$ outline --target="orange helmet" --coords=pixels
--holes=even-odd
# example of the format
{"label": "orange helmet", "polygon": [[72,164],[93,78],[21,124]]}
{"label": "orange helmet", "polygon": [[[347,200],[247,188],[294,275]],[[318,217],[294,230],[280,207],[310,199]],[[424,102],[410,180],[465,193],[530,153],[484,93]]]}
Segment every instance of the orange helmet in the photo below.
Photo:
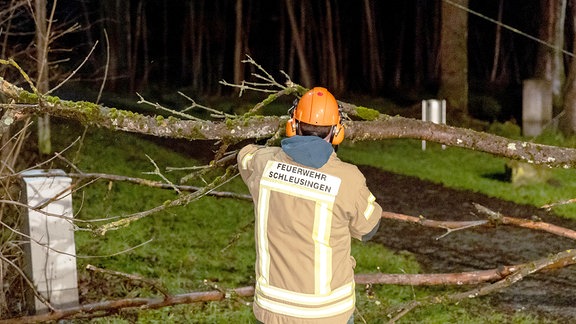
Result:
{"label": "orange helmet", "polygon": [[340,122],[340,113],[339,106],[335,98],[327,89],[320,87],[316,87],[304,94],[291,111],[291,117],[286,126],[286,135],[289,137],[296,135],[299,122],[320,126],[333,126],[333,136],[331,141],[333,145],[338,145],[344,140],[344,129]]}

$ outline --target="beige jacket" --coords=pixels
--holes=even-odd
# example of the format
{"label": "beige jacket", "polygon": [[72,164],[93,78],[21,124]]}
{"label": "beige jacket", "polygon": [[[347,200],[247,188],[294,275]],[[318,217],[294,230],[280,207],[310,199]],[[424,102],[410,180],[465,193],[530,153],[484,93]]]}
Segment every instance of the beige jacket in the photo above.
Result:
{"label": "beige jacket", "polygon": [[333,152],[327,163],[318,169],[303,166],[295,162],[278,147],[263,147],[249,144],[238,153],[239,171],[253,198],[255,208],[256,270],[256,286],[254,302],[254,312],[257,319],[265,324],[286,323],[345,323],[353,313],[355,305],[354,271],[355,261],[351,255],[351,237],[359,239],[374,229],[379,222],[382,210],[367,187],[363,176],[356,166],[343,162]]}

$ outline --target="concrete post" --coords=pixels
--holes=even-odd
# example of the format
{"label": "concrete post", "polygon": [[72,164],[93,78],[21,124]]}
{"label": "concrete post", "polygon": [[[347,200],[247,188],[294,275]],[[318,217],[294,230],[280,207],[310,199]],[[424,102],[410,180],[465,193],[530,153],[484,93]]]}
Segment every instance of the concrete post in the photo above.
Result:
{"label": "concrete post", "polygon": [[[432,122],[438,124],[446,124],[446,100],[428,99],[430,100],[422,100],[422,121],[427,121]],[[422,150],[426,150],[426,142],[424,139],[422,142]],[[442,145],[442,148],[445,149],[445,145]]]}
{"label": "concrete post", "polygon": [[[76,260],[75,255],[74,227],[70,220],[73,216],[71,192],[71,179],[65,176],[63,170],[32,170],[23,173],[23,191],[24,203],[29,206],[25,214],[22,232],[29,237],[29,242],[24,244],[25,258],[25,272],[33,283],[39,294],[49,301],[51,305],[57,308],[75,306],[79,304],[78,297]],[[49,310],[30,290],[27,295],[28,306],[31,312],[38,314]]]}
{"label": "concrete post", "polygon": [[552,105],[553,107],[552,91],[550,81],[542,79],[528,79],[523,82],[523,96],[522,119],[522,131],[524,136],[535,136],[540,135],[544,128],[552,119]]}

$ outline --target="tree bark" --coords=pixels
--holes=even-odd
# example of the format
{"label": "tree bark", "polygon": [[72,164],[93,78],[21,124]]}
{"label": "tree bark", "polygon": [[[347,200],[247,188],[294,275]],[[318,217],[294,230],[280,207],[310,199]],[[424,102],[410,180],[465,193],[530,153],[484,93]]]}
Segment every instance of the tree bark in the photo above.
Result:
{"label": "tree bark", "polygon": [[[48,55],[50,39],[47,18],[47,5],[46,0],[36,0],[34,3],[34,11],[36,26],[36,49],[37,73],[36,88],[39,93],[47,93],[49,89],[49,78]],[[49,154],[52,150],[51,145],[50,122],[50,116],[47,114],[37,116],[38,126],[38,146],[40,154]]]}
{"label": "tree bark", "polygon": [[287,14],[289,19],[292,35],[298,58],[298,63],[300,67],[300,76],[302,80],[303,85],[308,88],[312,86],[312,79],[310,70],[307,62],[307,58],[305,52],[303,36],[298,26],[294,10],[294,2],[291,0],[285,0]]}
{"label": "tree bark", "polygon": [[567,4],[566,0],[551,1],[545,0],[541,0],[542,18],[539,35],[540,40],[546,44],[539,44],[536,62],[535,77],[544,79],[551,82],[553,101],[553,108],[557,114],[562,107],[562,89],[565,79],[563,56],[562,50],[564,46],[564,25],[566,14],[566,8]]}
{"label": "tree bark", "polygon": [[[492,66],[490,77],[490,81],[493,82],[496,80],[499,67],[500,57],[501,42],[501,38],[502,30],[501,25],[497,24],[496,23],[495,30],[494,50]],[[498,0],[498,16],[497,21],[500,22],[502,21],[503,10],[503,6],[504,0]]]}
{"label": "tree bark", "polygon": [[331,89],[333,93],[339,93],[343,91],[343,88],[340,82],[342,78],[339,72],[337,62],[337,55],[338,51],[336,47],[335,40],[336,35],[338,32],[337,24],[334,23],[334,10],[331,4],[331,0],[325,0],[326,11],[325,24],[327,43],[323,47],[324,55],[326,58],[326,69],[326,81],[322,83],[325,84]]}
{"label": "tree bark", "polygon": [[[576,57],[570,57],[569,59],[568,75],[566,83],[566,90],[564,99],[563,110],[564,114],[560,120],[560,125],[562,132],[568,135],[576,134]],[[570,7],[570,16],[572,20],[572,31],[575,36],[576,34],[576,4],[572,3]],[[572,48],[576,50],[576,37],[573,37],[572,44]]]}
{"label": "tree bark", "polygon": [[[370,88],[374,92],[382,86],[383,74],[382,64],[380,64],[380,55],[379,44],[377,35],[374,8],[374,1],[364,0],[363,3],[364,16],[365,20],[366,35],[365,35],[367,43],[363,48],[367,53],[368,57],[366,61],[368,63],[363,65],[365,75],[368,75]],[[401,48],[397,50],[401,53]]]}
{"label": "tree bark", "polygon": [[235,25],[236,28],[235,33],[234,60],[234,74],[233,79],[235,84],[241,84],[244,79],[244,64],[242,64],[243,49],[244,38],[245,36],[243,32],[243,0],[236,0],[235,17],[236,18]]}
{"label": "tree bark", "polygon": [[468,53],[467,49],[468,13],[462,8],[468,8],[469,0],[455,0],[453,1],[442,1],[442,10],[440,51],[439,55],[441,61],[440,84],[439,97],[447,100],[448,117],[458,119],[465,118],[468,114]]}

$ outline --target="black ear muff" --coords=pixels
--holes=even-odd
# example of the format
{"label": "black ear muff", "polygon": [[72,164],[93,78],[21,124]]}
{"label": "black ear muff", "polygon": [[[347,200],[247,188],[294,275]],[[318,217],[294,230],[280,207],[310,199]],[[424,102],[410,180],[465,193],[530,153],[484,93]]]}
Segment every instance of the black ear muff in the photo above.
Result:
{"label": "black ear muff", "polygon": [[331,142],[332,145],[339,145],[343,141],[345,136],[343,135],[345,134],[344,127],[343,125],[339,123],[340,124],[335,125],[333,129],[333,134]]}

